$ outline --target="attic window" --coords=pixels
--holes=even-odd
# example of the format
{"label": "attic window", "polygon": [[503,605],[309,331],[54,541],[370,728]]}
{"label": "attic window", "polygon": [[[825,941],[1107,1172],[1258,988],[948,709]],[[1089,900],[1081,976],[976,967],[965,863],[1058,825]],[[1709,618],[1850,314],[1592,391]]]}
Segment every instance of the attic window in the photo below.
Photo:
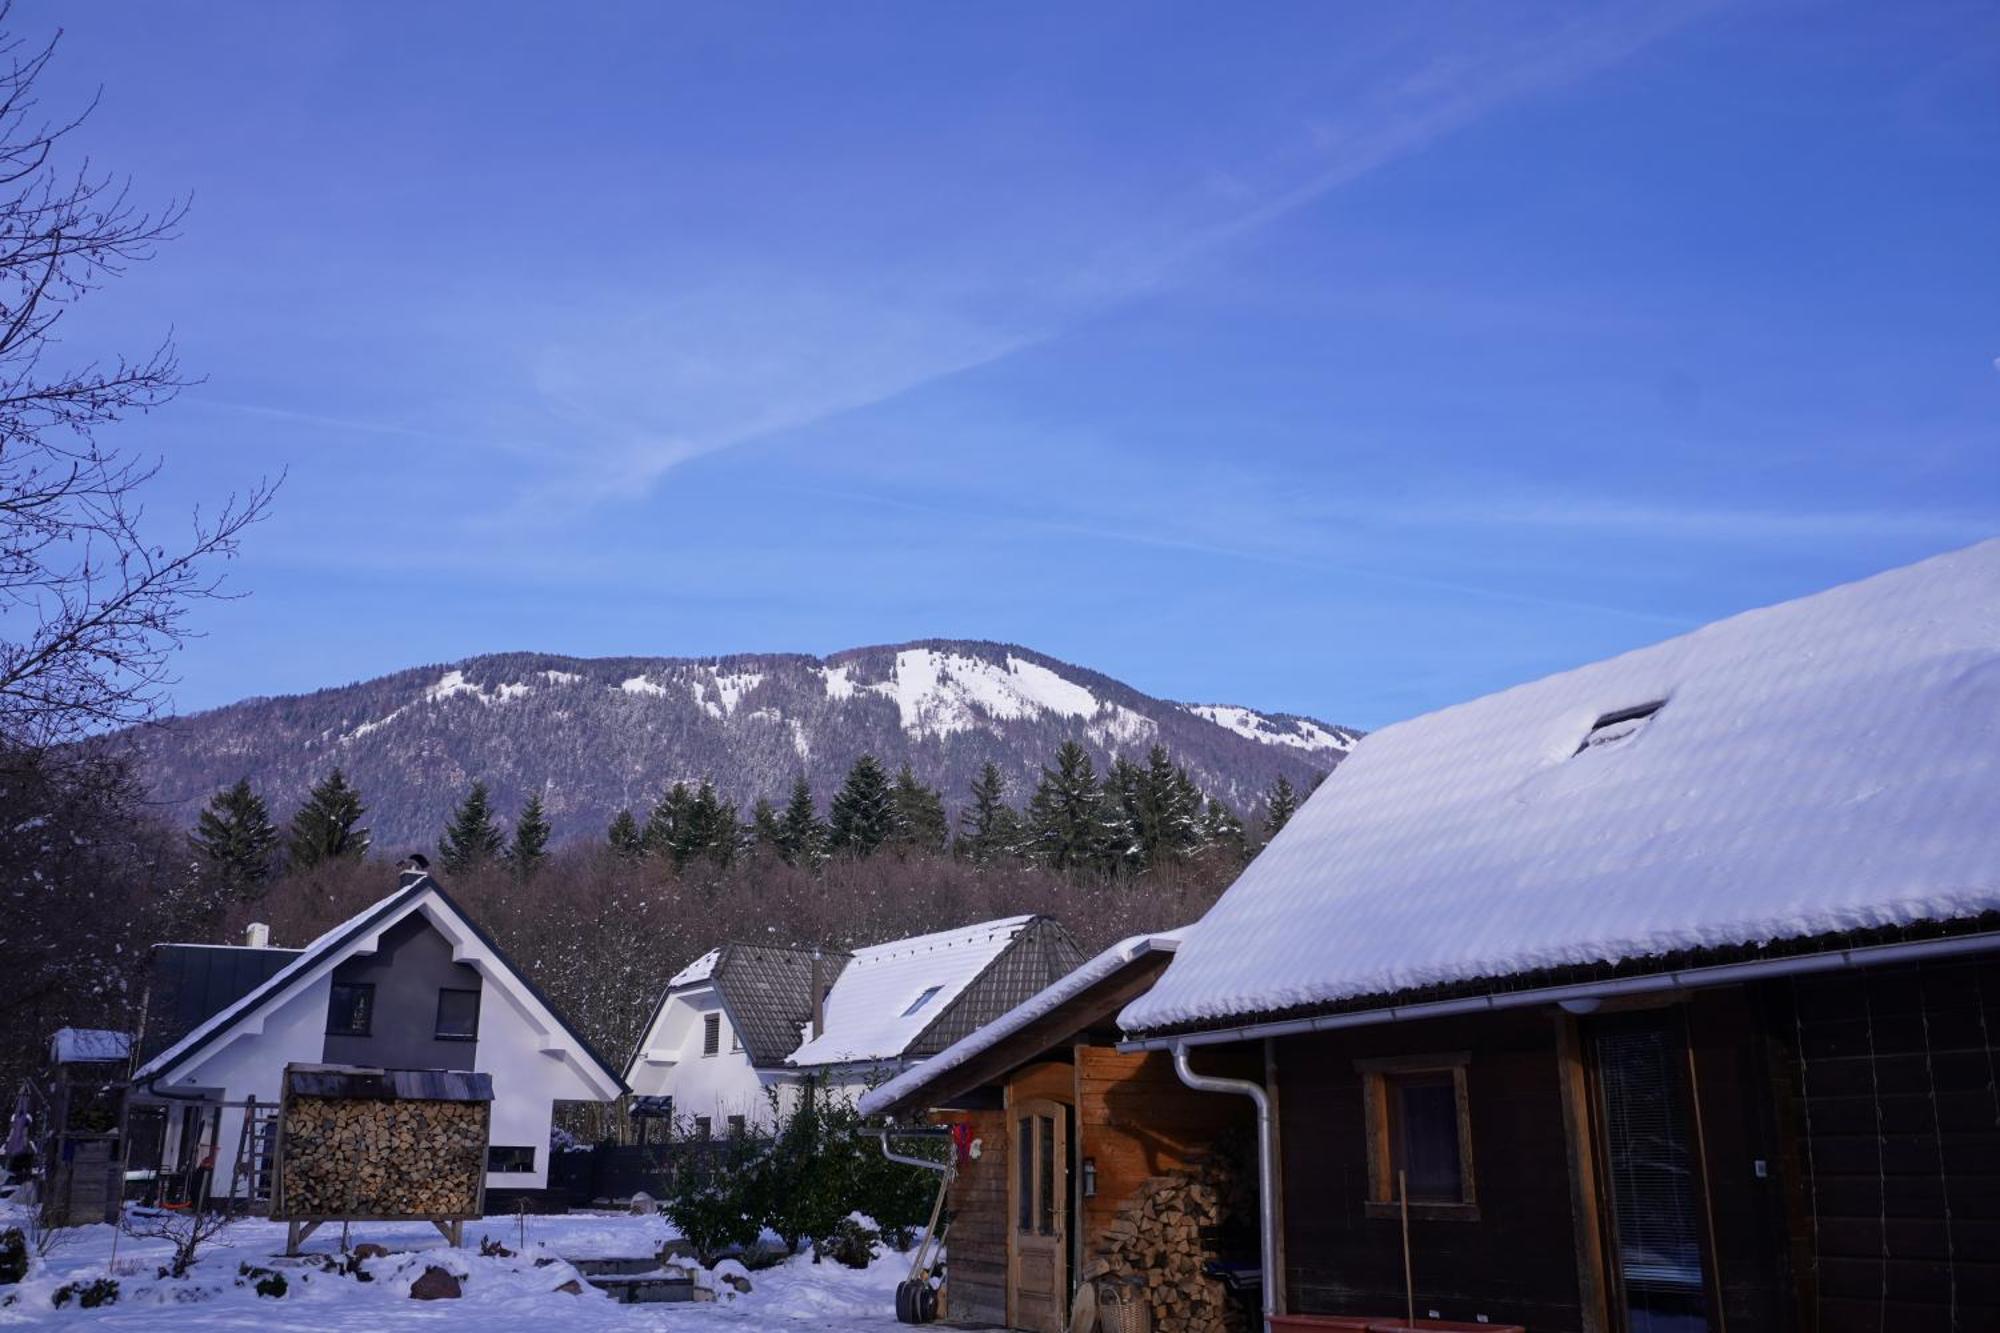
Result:
{"label": "attic window", "polygon": [[720,1014],[710,1013],[704,1016],[702,1055],[706,1057],[718,1055],[720,1048]]}
{"label": "attic window", "polygon": [[902,1016],[907,1017],[915,1014],[920,1010],[941,991],[942,986],[932,986],[924,991],[904,1010]]}
{"label": "attic window", "polygon": [[1657,700],[1607,713],[1597,719],[1574,753],[1581,754],[1586,751],[1620,744],[1630,739],[1663,707],[1665,700]]}

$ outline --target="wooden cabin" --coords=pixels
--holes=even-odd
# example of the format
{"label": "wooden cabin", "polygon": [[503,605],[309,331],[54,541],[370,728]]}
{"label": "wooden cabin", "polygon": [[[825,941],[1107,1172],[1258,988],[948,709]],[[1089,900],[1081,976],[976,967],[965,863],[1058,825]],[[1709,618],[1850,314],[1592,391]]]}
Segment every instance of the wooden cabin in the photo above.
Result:
{"label": "wooden cabin", "polygon": [[[1115,1015],[1151,985],[1170,959],[1178,937],[1168,934],[1124,940],[1008,1014],[862,1099],[864,1114],[964,1126],[950,1198],[949,1260],[942,1304],[950,1322],[1058,1333],[1069,1326],[1073,1293],[1088,1281],[1129,1282],[1155,1309],[1155,1329],[1221,1329],[1229,1298],[1221,1284],[1200,1272],[1206,1261],[1255,1259],[1254,1180],[1240,1161],[1253,1145],[1248,1101],[1191,1090],[1181,1082],[1166,1054],[1119,1052]],[[1220,1072],[1245,1073],[1240,1058],[1225,1056],[1206,1062]]]}
{"label": "wooden cabin", "polygon": [[2000,1327],[2000,541],[1991,542],[1371,733],[1200,922],[1188,928],[1170,966],[1118,1016],[1130,1050],[1262,1059],[1276,1109],[1276,1333],[1386,1326],[1412,1310],[1422,1327],[1517,1325],[1537,1333],[1829,1333]]}

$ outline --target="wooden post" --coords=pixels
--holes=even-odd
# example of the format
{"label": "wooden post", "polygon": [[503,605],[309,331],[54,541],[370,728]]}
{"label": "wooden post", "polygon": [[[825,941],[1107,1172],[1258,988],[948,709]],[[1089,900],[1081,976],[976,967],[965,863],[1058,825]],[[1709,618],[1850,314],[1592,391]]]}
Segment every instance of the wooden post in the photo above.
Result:
{"label": "wooden post", "polygon": [[1414,1302],[1414,1286],[1410,1239],[1407,1188],[1407,1171],[1399,1168],[1398,1173],[1398,1193],[1400,1204],[1403,1256],[1405,1272],[1407,1321],[1411,1327],[1415,1327]]}

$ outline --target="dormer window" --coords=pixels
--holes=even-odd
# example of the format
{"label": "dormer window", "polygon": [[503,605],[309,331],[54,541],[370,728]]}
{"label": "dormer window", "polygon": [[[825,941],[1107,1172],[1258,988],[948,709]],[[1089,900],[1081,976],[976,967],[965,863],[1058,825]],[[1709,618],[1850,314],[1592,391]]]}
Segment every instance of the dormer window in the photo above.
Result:
{"label": "dormer window", "polygon": [[941,990],[942,986],[932,986],[921,993],[903,1012],[902,1016],[906,1017],[914,1015],[936,996]]}
{"label": "dormer window", "polygon": [[1657,700],[1607,713],[1598,718],[1576,750],[1576,754],[1621,744],[1629,740],[1663,707],[1665,700]]}

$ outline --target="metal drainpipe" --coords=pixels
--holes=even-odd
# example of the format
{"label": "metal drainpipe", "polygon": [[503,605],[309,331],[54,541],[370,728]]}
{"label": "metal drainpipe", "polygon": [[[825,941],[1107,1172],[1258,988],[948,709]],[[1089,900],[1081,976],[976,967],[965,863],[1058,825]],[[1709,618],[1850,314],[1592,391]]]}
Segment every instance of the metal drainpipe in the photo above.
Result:
{"label": "metal drainpipe", "polygon": [[1174,1068],[1184,1085],[1202,1091],[1250,1096],[1256,1108],[1259,1164],[1260,1250],[1262,1327],[1268,1329],[1276,1310],[1278,1280],[1276,1257],[1278,1219],[1275,1212],[1275,1164],[1273,1150],[1273,1127],[1268,1092],[1259,1082],[1200,1074],[1192,1070],[1189,1061],[1190,1046],[1184,1041],[1173,1046]]}
{"label": "metal drainpipe", "polygon": [[[901,1154],[891,1148],[889,1140],[893,1131],[884,1128],[879,1134],[883,1155],[891,1162],[948,1173],[951,1169],[951,1162],[940,1162]],[[912,1137],[908,1135],[898,1135],[902,1137]]]}

